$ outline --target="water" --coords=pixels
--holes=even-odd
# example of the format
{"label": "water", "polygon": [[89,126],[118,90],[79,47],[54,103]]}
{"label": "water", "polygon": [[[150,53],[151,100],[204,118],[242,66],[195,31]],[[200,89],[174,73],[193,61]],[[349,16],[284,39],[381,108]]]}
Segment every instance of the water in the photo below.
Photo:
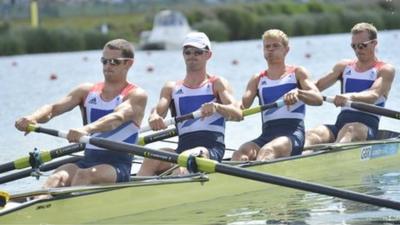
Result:
{"label": "water", "polygon": [[[102,80],[102,74],[100,61],[101,51],[87,51],[83,52],[25,55],[9,57],[0,57],[0,143],[0,163],[4,163],[26,155],[36,147],[42,150],[48,150],[67,144],[65,140],[40,134],[32,134],[25,136],[14,128],[14,121],[21,116],[26,115],[44,104],[56,101],[82,82],[96,82]],[[233,86],[235,97],[240,98],[251,75],[265,69],[266,65],[262,55],[261,41],[254,40],[213,44],[213,56],[208,65],[209,73],[225,77]],[[354,54],[350,46],[350,34],[336,34],[338,35],[310,36],[290,39],[290,50],[286,63],[305,66],[312,74],[312,78],[316,79],[330,70],[337,61],[344,58],[354,58]],[[170,51],[150,52],[136,51],[135,63],[129,74],[129,80],[144,88],[148,94],[148,106],[146,110],[146,120],[151,107],[157,102],[162,85],[168,80],[175,80],[183,78],[185,71],[181,51]],[[342,203],[333,201],[328,197],[311,194],[307,194],[305,198],[310,198],[314,201],[321,203],[320,207],[308,210],[307,219],[300,219],[310,224],[365,224],[363,218],[380,216],[388,218],[384,211],[373,211],[363,210],[363,206],[355,204],[351,207],[358,210],[342,212]],[[255,137],[261,129],[259,116],[255,115],[247,118],[238,124],[234,122],[227,124],[226,142],[228,147],[236,149],[240,144]],[[400,39],[400,30],[381,32],[379,38],[378,54],[379,58],[395,65],[396,71],[400,71],[400,49],[396,47]],[[310,128],[322,123],[333,123],[339,110],[329,103],[319,107],[307,107],[306,128]],[[81,125],[80,112],[76,109],[49,122],[46,126],[57,129],[65,130]],[[237,209],[239,214],[243,215],[229,224],[266,224],[266,219],[254,209]],[[390,183],[381,182],[377,183],[389,197],[400,201],[399,173],[379,175],[381,177],[392,178]],[[28,185],[31,188],[39,188],[44,178],[37,181],[33,178],[27,178],[7,184],[0,185],[0,190],[15,191],[27,190]],[[399,110],[400,94],[399,90],[400,82],[396,76],[387,104],[388,108]],[[399,122],[388,118],[382,118],[379,127],[383,129],[398,130]],[[327,95],[332,95],[339,92],[339,84],[323,92]],[[300,211],[290,212],[292,216],[301,215]],[[149,147],[159,147],[163,144],[157,143]],[[51,75],[56,75],[57,79],[51,80]],[[242,218],[253,214],[258,216],[249,216],[247,220]]]}

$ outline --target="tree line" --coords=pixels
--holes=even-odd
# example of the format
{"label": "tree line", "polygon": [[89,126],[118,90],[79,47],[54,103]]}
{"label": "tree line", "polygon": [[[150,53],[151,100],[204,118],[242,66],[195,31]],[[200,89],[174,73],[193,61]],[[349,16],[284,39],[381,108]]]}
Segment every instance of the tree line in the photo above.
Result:
{"label": "tree line", "polygon": [[[379,30],[394,29],[400,29],[400,16],[399,12],[400,2],[380,0],[358,1],[345,1],[338,3],[334,1],[320,1],[312,0],[305,3],[298,1],[270,1],[255,3],[243,3],[212,5],[174,5],[171,9],[182,11],[187,17],[193,29],[206,32],[213,41],[225,41],[255,39],[259,38],[266,29],[277,28],[283,30],[290,36],[295,36],[349,32],[354,23],[367,22],[374,24]],[[36,29],[30,28],[27,19],[12,22],[4,20],[0,22],[0,55],[7,55],[46,52],[55,52],[80,50],[101,49],[108,40],[117,37],[124,38],[133,42],[138,42],[141,30],[151,29],[154,15],[162,8],[155,7],[146,11],[122,14],[114,14],[110,12],[105,16],[76,16],[72,19],[59,16],[46,16],[41,22],[41,27]],[[107,24],[109,33],[104,34],[99,29],[102,24]]]}

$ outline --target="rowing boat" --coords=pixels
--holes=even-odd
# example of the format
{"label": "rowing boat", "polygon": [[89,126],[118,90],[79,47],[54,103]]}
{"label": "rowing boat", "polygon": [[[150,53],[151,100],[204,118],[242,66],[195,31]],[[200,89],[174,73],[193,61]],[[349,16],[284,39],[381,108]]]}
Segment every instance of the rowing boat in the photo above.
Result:
{"label": "rowing boat", "polygon": [[[338,198],[322,197],[320,201],[308,200],[311,194],[306,192],[248,180],[219,173],[197,174],[185,177],[154,177],[143,179],[134,178],[132,182],[117,184],[77,187],[59,188],[11,194],[11,200],[0,213],[0,224],[157,224],[225,224],[240,220],[249,215],[254,220],[262,218],[279,223],[288,211],[300,207],[310,209],[298,218],[306,218],[311,215],[311,211],[327,202],[339,202]],[[336,187],[347,187],[351,190],[376,196],[386,196],[386,192],[376,187],[377,179],[383,174],[400,173],[400,139],[395,137],[388,138],[388,136],[399,136],[393,132],[385,132],[381,140],[369,141],[357,143],[321,145],[315,146],[317,151],[309,155],[298,156],[279,159],[267,162],[249,162],[239,165],[247,169],[286,177]],[[386,211],[387,215],[399,219],[400,215],[398,211],[372,205],[365,205],[364,210]],[[39,194],[51,194],[53,198],[40,200],[27,200],[27,198]],[[353,202],[341,200],[343,208],[351,210]]]}

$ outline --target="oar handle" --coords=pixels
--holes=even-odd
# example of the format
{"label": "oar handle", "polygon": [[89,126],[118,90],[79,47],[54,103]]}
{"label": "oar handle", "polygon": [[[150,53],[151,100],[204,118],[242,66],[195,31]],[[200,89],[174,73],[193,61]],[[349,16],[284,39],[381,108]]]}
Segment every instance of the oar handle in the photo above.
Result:
{"label": "oar handle", "polygon": [[263,111],[269,109],[275,108],[279,108],[285,105],[284,101],[283,100],[279,100],[272,103],[256,106],[248,109],[242,110],[243,117],[255,114]]}
{"label": "oar handle", "polygon": [[[202,111],[198,110],[197,111],[177,117],[167,118],[169,119],[164,119],[163,121],[166,127],[173,125],[177,123],[182,122],[186,120],[192,119],[196,119],[201,117],[201,112]],[[140,129],[140,133],[151,131],[153,129],[149,126],[151,125],[145,125]]]}
{"label": "oar handle", "polygon": [[[323,100],[325,101],[333,104],[334,102],[334,97],[332,96],[323,96]],[[352,101],[348,100],[347,100],[345,104],[345,106],[350,107],[351,107],[351,105]]]}
{"label": "oar handle", "polygon": [[[147,125],[146,125],[142,127],[141,126],[140,133],[142,133],[147,132],[152,130],[152,129],[149,124]],[[175,121],[174,118],[168,118],[170,119],[166,119],[163,121],[164,123],[167,127],[175,123],[173,122]]]}
{"label": "oar handle", "polygon": [[[27,130],[30,132],[34,132],[45,133],[50,135],[67,139],[67,136],[68,132],[66,131],[51,129],[45,128],[38,126],[37,126],[33,124],[29,124]],[[79,139],[79,143],[89,143],[90,137],[91,136],[83,136]]]}
{"label": "oar handle", "polygon": [[[177,135],[177,131],[174,127],[173,129],[169,129],[161,132],[152,134],[147,136],[139,137],[138,142],[137,144],[142,145],[143,145],[157,141],[176,136]],[[57,130],[53,129],[45,128],[31,124],[31,125],[28,126],[28,131],[32,132],[43,133],[54,136],[63,138],[67,139],[67,132],[65,131]],[[79,139],[79,143],[89,143],[92,137],[88,136],[83,136]]]}
{"label": "oar handle", "polygon": [[[246,116],[255,114],[268,109],[274,108],[278,108],[284,105],[284,101],[282,100],[278,100],[278,101],[268,104],[256,106],[242,111],[243,116]],[[170,118],[166,119],[163,121],[164,123],[167,127],[171,125],[191,119],[196,119],[201,117],[201,111],[199,110],[194,111],[194,112],[177,117]],[[149,127],[151,126],[148,125],[141,127],[140,132],[142,133],[153,130]]]}
{"label": "oar handle", "polygon": [[[345,106],[353,108],[361,111],[370,113],[395,119],[400,119],[400,112],[371,104],[361,102],[357,102],[349,100],[347,100],[345,104]],[[323,97],[324,101],[332,103],[334,103],[334,97],[324,96]]]}

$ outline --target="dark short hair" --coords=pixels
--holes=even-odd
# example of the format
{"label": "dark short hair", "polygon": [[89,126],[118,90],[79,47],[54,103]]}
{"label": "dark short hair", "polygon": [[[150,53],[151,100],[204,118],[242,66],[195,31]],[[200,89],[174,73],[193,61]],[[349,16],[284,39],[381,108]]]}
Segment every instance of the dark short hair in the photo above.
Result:
{"label": "dark short hair", "polygon": [[123,39],[115,39],[106,43],[104,47],[106,47],[112,50],[121,50],[122,54],[122,57],[127,58],[134,58],[134,49],[133,45],[129,42]]}

